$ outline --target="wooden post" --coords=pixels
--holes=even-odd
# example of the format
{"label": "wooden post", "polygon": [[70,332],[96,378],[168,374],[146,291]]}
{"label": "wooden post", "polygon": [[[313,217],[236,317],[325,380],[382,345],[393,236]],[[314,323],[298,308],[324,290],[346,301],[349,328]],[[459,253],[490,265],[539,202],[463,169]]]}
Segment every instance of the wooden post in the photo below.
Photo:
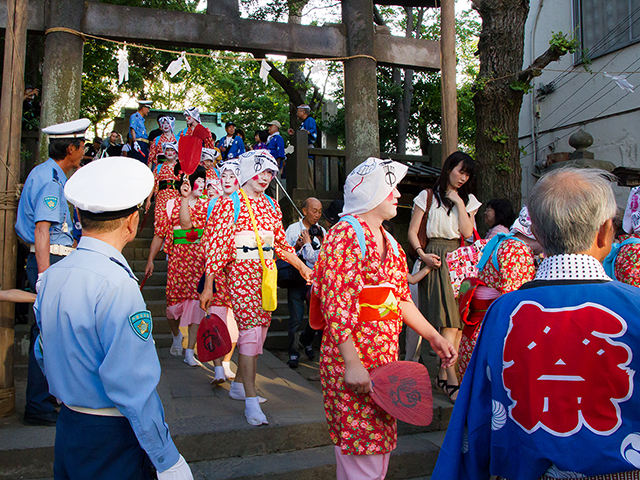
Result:
{"label": "wooden post", "polygon": [[[360,163],[370,156],[380,156],[379,137],[378,103],[376,72],[376,61],[371,58],[359,57],[344,61],[344,99],[345,103],[346,169],[347,174]],[[374,53],[374,37],[373,4],[372,0],[342,0],[342,21],[346,28],[347,55],[367,55],[373,57]]]}
{"label": "wooden post", "polygon": [[[80,109],[83,61],[83,38],[77,35],[63,31],[53,31],[46,34],[43,64],[42,93],[42,103],[40,127],[44,128],[59,123],[78,119]],[[85,4],[83,0],[48,0],[45,19],[46,28],[66,27],[81,32]],[[40,138],[38,163],[44,162],[48,157],[48,139],[42,132]]]}
{"label": "wooden post", "polygon": [[[5,43],[0,112],[0,260],[1,283],[0,288],[5,289],[15,288],[17,253],[17,241],[14,228],[16,216],[20,168],[20,146],[23,96],[24,92],[24,73],[26,50],[27,22],[27,0],[7,0],[7,23],[5,33]],[[0,310],[0,418],[13,414],[15,407],[15,391],[13,370],[15,309],[13,303],[1,302]]]}
{"label": "wooden post", "polygon": [[458,149],[458,126],[456,72],[455,31],[455,0],[442,0],[441,7],[441,87],[442,109],[442,164],[451,153]]}

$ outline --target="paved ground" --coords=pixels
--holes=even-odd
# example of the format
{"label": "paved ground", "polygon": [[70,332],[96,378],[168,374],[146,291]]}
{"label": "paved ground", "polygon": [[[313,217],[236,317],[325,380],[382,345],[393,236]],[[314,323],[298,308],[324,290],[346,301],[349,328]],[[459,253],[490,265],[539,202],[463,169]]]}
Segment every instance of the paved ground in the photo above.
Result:
{"label": "paved ground", "polygon": [[[233,478],[213,476],[211,472],[221,472],[228,468],[237,475],[253,462],[256,470],[272,468],[255,456],[268,454],[274,467],[279,467],[276,456],[298,451],[284,463],[310,458],[326,466],[332,454],[323,409],[319,380],[311,380],[318,372],[318,360],[308,361],[303,354],[298,369],[291,369],[284,363],[287,359],[286,352],[265,353],[259,357],[257,386],[258,394],[269,400],[261,406],[271,424],[264,427],[252,427],[247,424],[244,417],[244,402],[228,398],[229,383],[212,389],[209,382],[213,377],[213,366],[207,363],[201,367],[188,367],[180,357],[169,356],[167,348],[158,350],[163,372],[158,389],[165,408],[166,419],[175,442],[181,452],[199,474],[198,478]],[[16,369],[16,412],[13,416],[0,420],[0,478],[47,478],[51,473],[55,427],[26,427],[21,422],[25,401],[26,367],[19,365]],[[399,445],[399,454],[403,448],[410,454],[426,442],[439,447],[444,436],[443,431],[427,432],[402,423],[399,432],[408,436]],[[439,430],[445,429],[452,406],[445,396],[434,394],[434,421],[430,429]],[[432,378],[435,371],[435,358],[426,355],[427,363],[434,364],[429,368]]]}

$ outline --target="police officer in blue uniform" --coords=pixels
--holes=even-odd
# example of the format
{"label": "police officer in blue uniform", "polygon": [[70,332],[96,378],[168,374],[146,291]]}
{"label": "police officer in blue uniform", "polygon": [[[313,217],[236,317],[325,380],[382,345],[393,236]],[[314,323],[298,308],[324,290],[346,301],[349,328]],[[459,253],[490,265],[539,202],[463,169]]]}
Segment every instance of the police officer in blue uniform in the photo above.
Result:
{"label": "police officer in blue uniform", "polygon": [[149,142],[145,124],[145,118],[148,114],[152,105],[152,101],[146,100],[139,100],[138,103],[139,104],[137,112],[136,112],[130,116],[129,135],[133,142],[133,148],[130,154],[131,157],[137,159],[143,163],[146,164],[148,160],[149,148]]}
{"label": "police officer in blue uniform", "polygon": [[[26,267],[28,280],[33,289],[37,289],[38,280],[44,271],[52,264],[62,259],[73,250],[73,220],[63,190],[68,174],[74,169],[79,167],[84,151],[84,134],[90,123],[87,118],[43,128],[43,132],[49,136],[49,159],[32,170],[28,176],[23,189],[18,207],[15,229],[18,236],[30,249]],[[51,402],[47,382],[33,357],[33,344],[39,332],[36,323],[31,328],[28,377],[24,423],[30,425],[54,425],[58,414]]]}
{"label": "police officer in blue uniform", "polygon": [[191,469],[175,447],[164,418],[164,410],[156,389],[160,376],[160,366],[152,335],[153,321],[140,292],[138,283],[122,253],[124,246],[135,238],[139,221],[139,208],[153,188],[153,174],[146,166],[134,159],[122,157],[110,157],[94,161],[77,172],[65,185],[65,197],[78,208],[83,235],[75,251],[44,273],[34,309],[41,334],[36,347],[36,356],[47,377],[51,391],[62,403],[56,431],[54,470],[54,479],[85,479],[149,479],[151,463],[157,471],[159,480],[192,480]]}

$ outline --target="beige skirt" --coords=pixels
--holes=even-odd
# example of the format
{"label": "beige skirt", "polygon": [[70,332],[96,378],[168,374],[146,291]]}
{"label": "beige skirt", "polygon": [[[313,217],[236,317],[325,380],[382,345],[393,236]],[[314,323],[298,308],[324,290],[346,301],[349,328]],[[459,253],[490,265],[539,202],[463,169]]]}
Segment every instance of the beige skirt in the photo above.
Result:
{"label": "beige skirt", "polygon": [[424,253],[433,253],[440,257],[442,264],[440,268],[432,270],[418,285],[419,297],[419,308],[421,312],[436,329],[447,327],[461,329],[461,324],[458,303],[454,296],[448,268],[446,261],[446,254],[460,247],[460,239],[453,240],[438,238],[430,239]]}

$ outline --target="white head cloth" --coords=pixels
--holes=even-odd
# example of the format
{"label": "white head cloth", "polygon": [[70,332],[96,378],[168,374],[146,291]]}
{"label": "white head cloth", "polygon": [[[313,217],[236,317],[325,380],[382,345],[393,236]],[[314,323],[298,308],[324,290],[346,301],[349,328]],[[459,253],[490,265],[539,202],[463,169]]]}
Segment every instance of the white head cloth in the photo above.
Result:
{"label": "white head cloth", "polygon": [[159,120],[160,123],[167,123],[170,125],[171,131],[174,131],[175,125],[175,117],[167,116],[161,116]]}
{"label": "white head cloth", "polygon": [[532,233],[531,228],[531,221],[528,210],[526,205],[522,207],[519,216],[515,221],[511,227],[510,233],[514,234],[516,233],[520,233],[529,238],[535,241],[535,237]]}
{"label": "white head cloth", "polygon": [[224,162],[218,166],[219,171],[221,176],[224,171],[230,171],[239,181],[241,173],[241,165],[239,159],[232,159]]}
{"label": "white head cloth", "polygon": [[624,214],[623,223],[623,228],[627,234],[640,232],[640,187],[633,187],[630,192],[626,209]]}
{"label": "white head cloth", "polygon": [[183,113],[184,116],[190,116],[195,119],[198,123],[201,123],[199,109],[196,107],[187,107],[187,108]]}
{"label": "white head cloth", "polygon": [[364,162],[357,166],[348,176],[345,182],[344,193],[344,206],[340,216],[367,213],[383,202],[404,177],[409,169],[406,165],[389,159],[385,160],[371,157]]}
{"label": "white head cloth", "polygon": [[272,155],[266,150],[260,149],[247,152],[240,155],[237,160],[240,162],[240,176],[239,180],[241,185],[243,185],[257,175],[267,170],[271,170],[275,175],[278,171],[278,164]]}
{"label": "white head cloth", "polygon": [[163,142],[162,145],[163,153],[166,153],[166,149],[170,148],[175,150],[177,154],[178,150],[178,142]]}
{"label": "white head cloth", "polygon": [[202,151],[201,157],[201,161],[210,160],[215,162],[221,155],[217,149],[205,148],[203,148]]}
{"label": "white head cloth", "polygon": [[154,176],[149,168],[134,158],[120,157],[116,156],[95,160],[78,170],[65,184],[64,193],[68,201],[80,209],[94,213],[116,212],[140,205],[152,191],[154,184]]}

